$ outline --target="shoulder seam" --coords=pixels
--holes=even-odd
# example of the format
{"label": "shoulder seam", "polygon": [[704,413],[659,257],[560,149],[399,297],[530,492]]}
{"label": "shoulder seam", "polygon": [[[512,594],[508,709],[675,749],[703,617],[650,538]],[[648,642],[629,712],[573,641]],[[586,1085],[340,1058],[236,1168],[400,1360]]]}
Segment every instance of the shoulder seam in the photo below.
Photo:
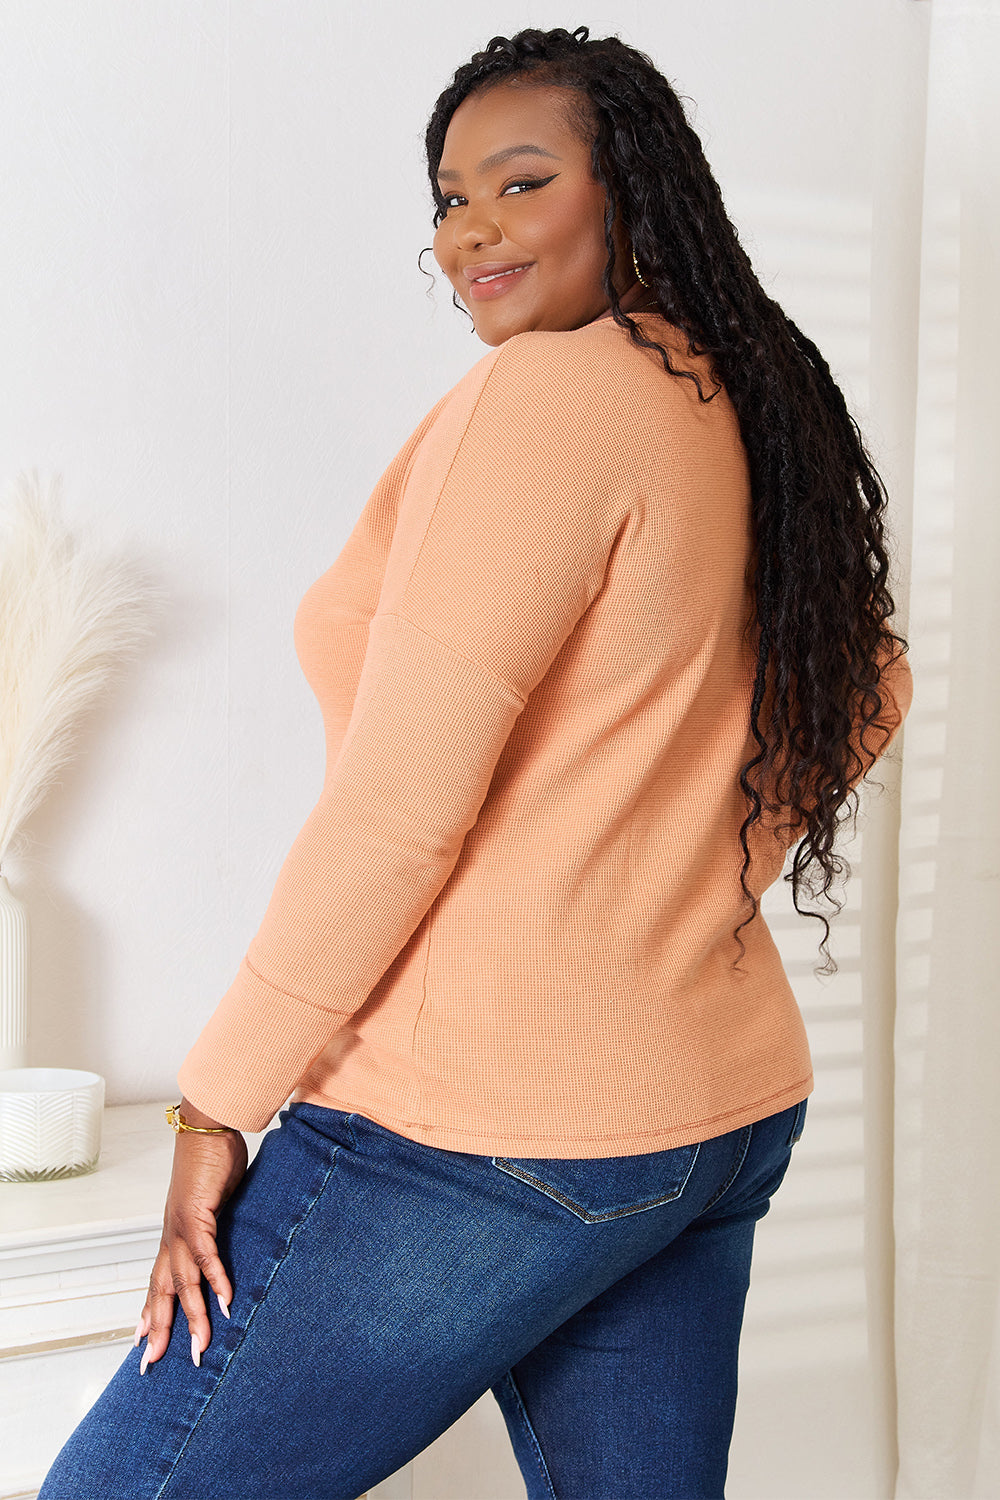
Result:
{"label": "shoulder seam", "polygon": [[441,482],[433,507],[425,525],[419,548],[411,564],[408,577],[401,594],[401,602],[405,596],[411,578],[419,563],[427,537],[439,504],[446,489],[466,436],[478,409],[494,371],[501,358],[506,347],[506,343],[496,350],[496,357],[487,372],[485,378],[457,442],[447,470]]}

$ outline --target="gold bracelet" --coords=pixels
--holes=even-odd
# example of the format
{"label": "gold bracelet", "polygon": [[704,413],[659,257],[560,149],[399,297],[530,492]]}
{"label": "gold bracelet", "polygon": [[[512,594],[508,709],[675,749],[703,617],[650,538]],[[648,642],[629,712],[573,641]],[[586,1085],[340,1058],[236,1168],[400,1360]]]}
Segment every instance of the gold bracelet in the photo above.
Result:
{"label": "gold bracelet", "polygon": [[183,1131],[191,1131],[199,1133],[222,1133],[235,1132],[235,1127],[197,1127],[187,1123],[180,1112],[180,1101],[177,1104],[167,1107],[165,1111],[167,1122],[177,1134]]}

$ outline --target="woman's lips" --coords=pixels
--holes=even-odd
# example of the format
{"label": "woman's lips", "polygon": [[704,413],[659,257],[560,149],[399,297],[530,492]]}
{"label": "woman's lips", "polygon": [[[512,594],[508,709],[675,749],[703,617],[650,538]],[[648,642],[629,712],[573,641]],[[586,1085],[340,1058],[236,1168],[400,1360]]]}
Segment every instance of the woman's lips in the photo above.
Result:
{"label": "woman's lips", "polygon": [[469,285],[469,296],[474,300],[492,300],[503,295],[512,287],[519,284],[526,274],[532,267],[533,262],[508,273],[499,275],[490,280],[484,281],[471,281]]}

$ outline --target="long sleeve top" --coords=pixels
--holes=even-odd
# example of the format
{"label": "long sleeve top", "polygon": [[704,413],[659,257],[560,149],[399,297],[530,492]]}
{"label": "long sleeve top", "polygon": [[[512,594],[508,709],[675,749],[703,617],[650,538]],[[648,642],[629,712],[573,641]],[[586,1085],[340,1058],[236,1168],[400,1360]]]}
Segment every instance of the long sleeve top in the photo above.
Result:
{"label": "long sleeve top", "polygon": [[[800,1101],[813,1089],[809,1048],[800,1012],[762,912],[733,936],[748,911],[740,884],[741,766],[757,750],[748,728],[755,659],[748,631],[751,515],[747,457],[726,391],[708,402],[607,315],[572,331],[524,331],[491,350],[429,411],[382,475],[339,556],[300,600],[293,629],[299,661],[323,711],[327,758],[323,790],[280,869],[267,909],[234,979],[179,1069],[183,1095],[216,1119],[244,1130],[262,1130],[289,1097],[362,1114],[414,1141],[469,1153],[592,1158],[652,1152],[722,1134]],[[752,836],[749,883],[758,895],[781,874],[790,839],[766,820]],[[890,743],[910,705],[910,670],[902,657],[884,680],[887,702],[870,760]],[[703,365],[657,311],[634,315],[681,369]]]}

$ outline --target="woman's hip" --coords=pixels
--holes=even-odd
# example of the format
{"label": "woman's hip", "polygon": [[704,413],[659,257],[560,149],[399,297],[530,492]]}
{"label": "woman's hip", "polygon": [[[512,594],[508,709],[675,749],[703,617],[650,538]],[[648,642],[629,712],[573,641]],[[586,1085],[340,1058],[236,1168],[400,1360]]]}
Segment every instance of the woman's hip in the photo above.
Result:
{"label": "woman's hip", "polygon": [[296,1102],[265,1137],[242,1183],[218,1216],[218,1246],[235,1288],[228,1321],[210,1304],[212,1340],[194,1368],[184,1318],[178,1309],[168,1352],[139,1376],[140,1350],[133,1350],[64,1450],[63,1479],[56,1464],[41,1500],[68,1500],[70,1466],[108,1500],[210,1500],[231,1494],[233,1473],[245,1475],[243,1492],[257,1500],[350,1499],[400,1467],[434,1440],[515,1364],[578,1310],[661,1249],[699,1217],[740,1222],[759,1217],[785,1169],[801,1106],[713,1140],[643,1156],[543,1160],[472,1155],[418,1144],[356,1113]]}

